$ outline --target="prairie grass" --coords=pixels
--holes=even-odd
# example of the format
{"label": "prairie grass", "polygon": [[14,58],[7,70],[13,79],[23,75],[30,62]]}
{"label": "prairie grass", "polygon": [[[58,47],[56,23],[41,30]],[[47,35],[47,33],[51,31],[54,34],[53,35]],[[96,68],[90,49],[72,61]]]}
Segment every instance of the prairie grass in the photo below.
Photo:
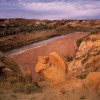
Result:
{"label": "prairie grass", "polygon": [[0,89],[11,89],[14,93],[19,92],[21,92],[29,94],[35,92],[41,92],[41,88],[35,85],[32,81],[31,74],[29,77],[29,74],[27,78],[27,75],[24,79],[19,73],[19,77],[18,75],[9,77],[8,75],[8,78],[3,77],[5,76],[0,76]]}

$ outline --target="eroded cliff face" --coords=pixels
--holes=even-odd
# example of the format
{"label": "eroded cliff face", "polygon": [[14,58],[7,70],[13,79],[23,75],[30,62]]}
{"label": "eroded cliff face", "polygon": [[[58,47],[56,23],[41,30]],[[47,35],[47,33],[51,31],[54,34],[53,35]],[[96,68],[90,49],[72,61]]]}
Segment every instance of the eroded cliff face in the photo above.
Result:
{"label": "eroded cliff face", "polygon": [[73,73],[73,75],[74,75],[81,78],[85,78],[86,75],[90,72],[99,72],[100,70],[100,32],[93,34],[86,37],[82,43],[80,45],[77,53],[76,56],[70,64],[69,62],[68,68],[71,73]]}

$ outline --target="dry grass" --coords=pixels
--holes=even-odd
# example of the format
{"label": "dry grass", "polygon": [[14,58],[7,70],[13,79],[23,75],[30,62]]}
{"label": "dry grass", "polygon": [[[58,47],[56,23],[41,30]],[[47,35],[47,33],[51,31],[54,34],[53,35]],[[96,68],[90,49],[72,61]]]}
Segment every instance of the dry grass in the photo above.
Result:
{"label": "dry grass", "polygon": [[41,88],[35,85],[32,81],[32,80],[31,76],[29,76],[27,77],[26,75],[26,78],[21,77],[19,72],[19,77],[17,74],[15,78],[15,76],[13,77],[14,76],[10,77],[9,75],[9,78],[5,78],[4,76],[0,76],[0,89],[9,89],[13,90],[14,93],[19,92],[21,92],[29,94],[33,92],[41,92]]}

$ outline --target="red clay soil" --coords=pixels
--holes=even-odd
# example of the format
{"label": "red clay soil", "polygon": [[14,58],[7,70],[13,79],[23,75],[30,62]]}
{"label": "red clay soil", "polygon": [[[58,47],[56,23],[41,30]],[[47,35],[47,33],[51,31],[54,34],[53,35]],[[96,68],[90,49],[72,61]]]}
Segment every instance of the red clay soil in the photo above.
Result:
{"label": "red clay soil", "polygon": [[35,81],[36,75],[34,68],[38,60],[38,56],[41,56],[48,55],[50,52],[55,51],[59,54],[66,57],[66,56],[70,56],[74,57],[76,53],[77,49],[75,42],[77,40],[83,37],[89,33],[85,33],[79,32],[81,33],[77,32],[74,32],[76,33],[72,33],[67,36],[64,37],[64,38],[57,40],[51,42],[46,44],[47,45],[40,46],[33,48],[27,50],[21,53],[13,53],[8,56],[10,56],[18,63],[21,68],[23,72],[30,71],[33,73],[33,78]]}

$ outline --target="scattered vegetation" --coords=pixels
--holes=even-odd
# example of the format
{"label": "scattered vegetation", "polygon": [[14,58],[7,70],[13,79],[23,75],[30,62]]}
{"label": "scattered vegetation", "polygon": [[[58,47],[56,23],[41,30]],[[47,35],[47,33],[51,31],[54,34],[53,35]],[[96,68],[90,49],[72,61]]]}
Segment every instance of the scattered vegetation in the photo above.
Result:
{"label": "scattered vegetation", "polygon": [[16,93],[17,92],[21,92],[29,94],[35,92],[42,92],[41,88],[37,86],[36,85],[31,83],[32,84],[19,83],[15,83],[17,84],[14,84],[12,88],[14,90],[12,91]]}
{"label": "scattered vegetation", "polygon": [[[8,73],[2,74],[0,73],[1,74],[0,77],[0,88],[3,89],[12,89],[14,93],[15,92],[21,92],[31,94],[29,93],[37,92],[41,92],[41,88],[33,83],[32,80],[32,75],[27,75],[29,74],[25,75],[22,75],[22,73],[17,72],[16,76],[15,74],[11,75],[10,72],[8,75]],[[7,76],[4,75],[6,74]]]}
{"label": "scattered vegetation", "polygon": [[[15,81],[11,82],[11,78],[12,79],[9,75],[8,77],[10,78],[6,79],[4,77],[0,76],[0,80],[1,78],[0,83],[0,88],[3,89],[12,89],[14,93],[15,92],[16,93],[17,92],[21,92],[29,94],[35,92],[41,92],[42,91],[40,87],[34,84],[31,80],[31,83],[30,80],[26,80],[26,78],[22,78],[20,77],[14,82]],[[14,76],[13,78],[15,78]]]}

